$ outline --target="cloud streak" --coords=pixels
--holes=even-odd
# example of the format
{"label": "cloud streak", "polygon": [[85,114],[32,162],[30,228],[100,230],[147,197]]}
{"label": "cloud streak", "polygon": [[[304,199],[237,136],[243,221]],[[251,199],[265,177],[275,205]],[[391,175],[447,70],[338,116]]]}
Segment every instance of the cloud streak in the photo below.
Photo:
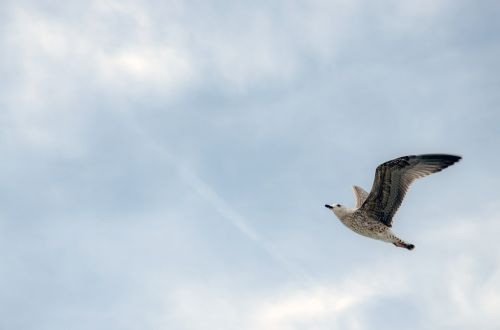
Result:
{"label": "cloud streak", "polygon": [[247,238],[254,242],[286,270],[294,275],[304,283],[312,284],[315,280],[307,271],[290,261],[283,255],[270,243],[265,240],[249,225],[249,221],[242,215],[238,212],[225,200],[218,194],[216,190],[212,187],[197,174],[188,163],[175,156],[162,145],[142,129],[135,125],[134,132],[143,140],[147,141],[147,145],[154,149],[156,153],[160,155],[172,165],[175,167],[180,178],[200,197],[207,202],[224,219],[228,221]]}

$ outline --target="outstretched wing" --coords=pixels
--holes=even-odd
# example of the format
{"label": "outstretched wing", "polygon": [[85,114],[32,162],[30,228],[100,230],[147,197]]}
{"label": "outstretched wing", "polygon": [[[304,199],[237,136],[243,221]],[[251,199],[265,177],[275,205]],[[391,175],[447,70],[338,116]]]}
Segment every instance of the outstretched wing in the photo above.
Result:
{"label": "outstretched wing", "polygon": [[360,208],[363,204],[367,198],[369,194],[365,190],[358,186],[354,185],[352,187],[355,197],[356,203],[355,208]]}
{"label": "outstretched wing", "polygon": [[378,166],[376,170],[374,182],[370,193],[363,205],[361,206],[361,210],[365,212],[373,218],[377,219],[391,228],[392,222],[392,218],[401,204],[408,189],[412,182],[417,179],[442,170],[453,164],[462,158],[458,156],[442,154],[427,154],[425,155],[414,155],[401,157],[384,163]]}

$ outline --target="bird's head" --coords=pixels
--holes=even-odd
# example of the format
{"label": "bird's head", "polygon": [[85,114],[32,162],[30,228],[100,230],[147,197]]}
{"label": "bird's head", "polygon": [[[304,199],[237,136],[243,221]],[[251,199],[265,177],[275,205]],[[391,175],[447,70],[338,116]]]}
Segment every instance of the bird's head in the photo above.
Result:
{"label": "bird's head", "polygon": [[346,207],[340,204],[325,204],[325,207],[329,209],[338,217],[339,217],[346,213]]}

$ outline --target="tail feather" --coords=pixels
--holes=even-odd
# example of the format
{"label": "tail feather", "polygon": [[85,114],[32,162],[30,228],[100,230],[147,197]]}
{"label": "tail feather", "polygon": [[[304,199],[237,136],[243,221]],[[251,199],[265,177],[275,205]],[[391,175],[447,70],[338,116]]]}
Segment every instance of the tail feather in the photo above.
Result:
{"label": "tail feather", "polygon": [[405,248],[409,250],[413,250],[415,247],[415,245],[406,243],[402,241],[397,242],[393,243],[395,246]]}

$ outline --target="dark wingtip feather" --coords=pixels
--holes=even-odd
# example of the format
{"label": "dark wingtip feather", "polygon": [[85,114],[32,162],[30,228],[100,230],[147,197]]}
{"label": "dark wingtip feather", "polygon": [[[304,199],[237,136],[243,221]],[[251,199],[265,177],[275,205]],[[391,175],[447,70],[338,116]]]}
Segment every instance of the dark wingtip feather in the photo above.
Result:
{"label": "dark wingtip feather", "polygon": [[433,164],[437,166],[439,166],[438,167],[434,169],[433,173],[441,172],[443,170],[461,160],[461,156],[445,154],[427,154],[423,155],[416,156],[426,163]]}
{"label": "dark wingtip feather", "polygon": [[445,154],[424,154],[416,156],[423,159],[437,159],[450,160],[457,161],[461,159],[462,157],[457,155]]}
{"label": "dark wingtip feather", "polygon": [[462,158],[463,157],[457,155],[443,154],[423,154],[425,155],[420,155],[416,157],[426,161],[431,162],[441,163],[447,167],[461,160]]}

